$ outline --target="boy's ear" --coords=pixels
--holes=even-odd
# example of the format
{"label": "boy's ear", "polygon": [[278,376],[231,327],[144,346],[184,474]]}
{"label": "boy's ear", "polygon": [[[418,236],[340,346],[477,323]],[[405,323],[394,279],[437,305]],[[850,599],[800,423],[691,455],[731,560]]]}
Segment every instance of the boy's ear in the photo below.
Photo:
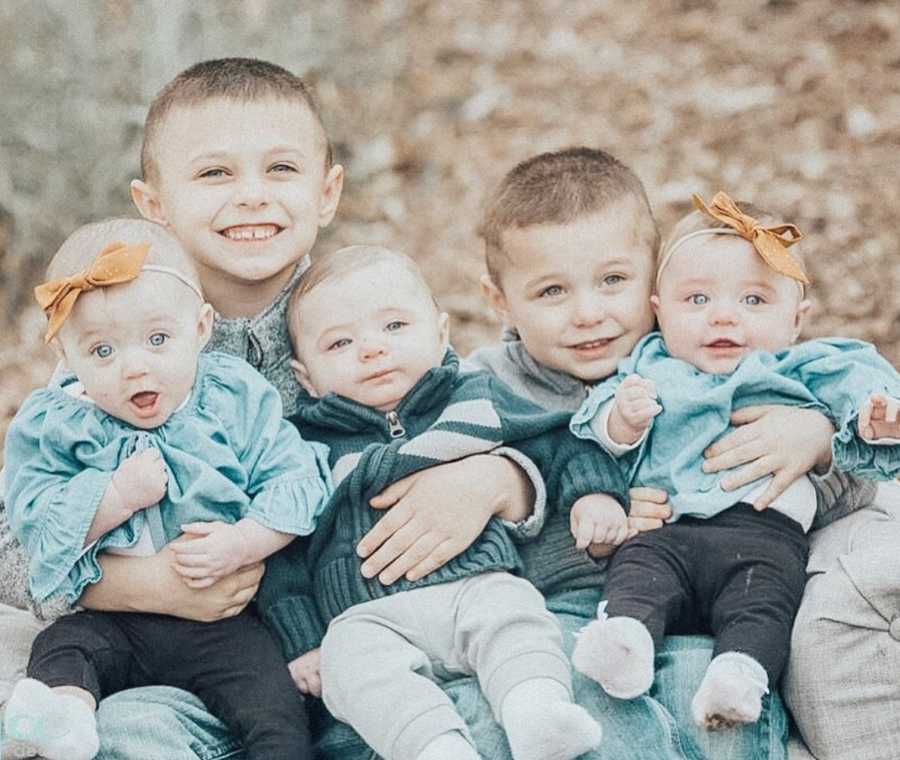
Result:
{"label": "boy's ear", "polygon": [[497,316],[499,320],[509,327],[515,327],[510,318],[510,312],[507,300],[503,292],[492,279],[489,274],[484,274],[480,279],[480,285],[482,296]]}
{"label": "boy's ear", "polygon": [[802,299],[798,305],[796,314],[793,332],[793,340],[797,340],[802,330],[804,318],[806,313],[810,308],[812,304],[809,299]]}
{"label": "boy's ear", "polygon": [[656,317],[658,320],[659,312],[660,300],[658,295],[654,294],[650,296],[650,300],[651,306]]}
{"label": "boy's ear", "polygon": [[344,170],[342,165],[334,164],[324,178],[321,202],[319,213],[319,228],[325,228],[331,222],[336,212],[342,192],[344,177]]}
{"label": "boy's ear", "polygon": [[211,336],[214,322],[214,310],[211,304],[205,302],[202,307],[198,320],[198,337],[201,349],[207,344]]}
{"label": "boy's ear", "polygon": [[155,187],[142,180],[135,179],[130,182],[130,191],[133,202],[140,213],[147,220],[158,223],[165,226],[167,222],[163,211],[158,192]]}
{"label": "boy's ear", "polygon": [[310,382],[309,374],[304,364],[296,359],[291,359],[290,364],[297,382],[314,398],[319,398],[320,395]]}

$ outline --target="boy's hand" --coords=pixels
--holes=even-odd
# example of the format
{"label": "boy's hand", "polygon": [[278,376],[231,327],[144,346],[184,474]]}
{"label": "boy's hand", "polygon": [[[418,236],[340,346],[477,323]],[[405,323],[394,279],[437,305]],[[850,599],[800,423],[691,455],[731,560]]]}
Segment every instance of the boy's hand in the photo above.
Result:
{"label": "boy's hand", "polygon": [[570,529],[576,540],[576,549],[585,549],[592,544],[608,544],[617,546],[638,532],[629,527],[625,511],[617,501],[606,494],[589,494],[578,499],[573,506],[570,517]]}
{"label": "boy's hand", "polygon": [[626,377],[616,390],[614,405],[609,418],[609,433],[614,442],[625,444],[635,443],[649,426],[653,418],[663,410],[657,400],[655,382],[633,374]]}
{"label": "boy's hand", "polygon": [[866,440],[876,440],[884,438],[900,438],[900,420],[898,420],[898,411],[900,411],[900,400],[881,394],[872,394],[863,405],[859,412],[858,423],[859,435]]}
{"label": "boy's hand", "polygon": [[[630,501],[630,508],[627,520],[632,537],[638,533],[653,530],[660,528],[671,515],[672,511],[668,501],[668,495],[664,490],[644,487],[635,487],[630,489],[629,497]],[[610,556],[616,550],[617,546],[613,544],[599,543],[592,543],[587,549],[589,555],[595,559],[599,559]]]}
{"label": "boy's hand", "polygon": [[307,652],[289,663],[288,667],[292,678],[298,689],[304,694],[321,697],[320,660],[320,649],[316,648]]}
{"label": "boy's hand", "polygon": [[157,503],[166,495],[168,475],[165,463],[158,449],[150,448],[126,458],[113,474],[111,482],[125,508],[133,513]]}
{"label": "boy's hand", "polygon": [[477,455],[422,470],[392,484],[370,502],[372,508],[388,510],[361,540],[357,546],[357,554],[365,560],[360,571],[367,579],[377,575],[381,583],[388,586],[403,576],[412,581],[423,578],[469,547],[482,532],[490,519],[508,499],[511,486],[520,486],[519,475],[510,473],[519,469],[504,457],[489,455]]}
{"label": "boy's hand", "polygon": [[724,436],[705,450],[703,468],[704,472],[717,472],[746,465],[723,477],[720,484],[724,491],[731,491],[767,475],[773,476],[764,493],[754,503],[754,508],[761,512],[794,481],[816,467],[829,467],[831,460],[831,439],[835,431],[829,419],[816,410],[772,405],[762,405],[741,408],[731,415],[731,421],[737,428]]}
{"label": "boy's hand", "polygon": [[223,576],[229,575],[248,562],[245,552],[246,541],[244,535],[236,525],[224,523],[220,521],[188,523],[181,526],[184,533],[189,538],[170,544],[177,560],[173,567],[182,578],[187,586],[197,589],[210,586]]}

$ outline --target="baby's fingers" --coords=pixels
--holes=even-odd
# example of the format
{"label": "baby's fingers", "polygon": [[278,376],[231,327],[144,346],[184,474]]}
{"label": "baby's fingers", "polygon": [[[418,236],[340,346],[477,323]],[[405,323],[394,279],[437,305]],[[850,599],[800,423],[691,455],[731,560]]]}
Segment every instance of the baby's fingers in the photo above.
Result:
{"label": "baby's fingers", "polygon": [[593,520],[583,518],[579,520],[573,520],[572,527],[572,531],[576,541],[576,547],[579,551],[585,549],[592,543],[595,532]]}
{"label": "baby's fingers", "polygon": [[870,396],[863,404],[859,411],[858,420],[858,431],[860,436],[864,439],[869,440],[874,437],[874,431],[871,425],[873,414],[873,410],[877,396]]}

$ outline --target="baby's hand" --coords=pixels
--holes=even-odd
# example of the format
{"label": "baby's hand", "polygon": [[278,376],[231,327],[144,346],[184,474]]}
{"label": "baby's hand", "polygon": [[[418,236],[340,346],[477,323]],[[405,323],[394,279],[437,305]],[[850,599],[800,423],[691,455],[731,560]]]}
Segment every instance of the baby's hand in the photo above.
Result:
{"label": "baby's hand", "polygon": [[149,448],[126,459],[115,471],[112,476],[112,484],[126,508],[133,513],[157,503],[166,495],[168,475],[165,463],[158,449]]}
{"label": "baby's hand", "polygon": [[585,549],[591,544],[600,544],[619,545],[636,534],[637,530],[629,528],[626,514],[621,505],[609,495],[597,493],[584,496],[577,500],[573,506],[570,518],[570,529],[576,540],[576,548]]}
{"label": "baby's hand", "polygon": [[321,697],[320,660],[320,649],[316,648],[307,652],[289,663],[288,667],[293,680],[297,687],[302,693],[317,697]]}
{"label": "baby's hand", "polygon": [[863,405],[859,412],[858,423],[859,435],[866,440],[875,440],[885,438],[900,438],[900,420],[898,420],[898,411],[900,411],[900,401],[894,398],[880,394],[872,394]]}
{"label": "baby's hand", "polygon": [[174,569],[182,578],[186,585],[192,588],[205,588],[216,582],[219,578],[229,575],[247,563],[245,555],[245,537],[236,525],[216,521],[185,524],[180,527],[189,540],[183,540],[169,544],[176,556]]}
{"label": "baby's hand", "polygon": [[609,417],[609,434],[616,443],[630,444],[636,442],[648,427],[653,418],[663,410],[657,400],[655,382],[633,374],[626,377],[616,390],[614,405]]}

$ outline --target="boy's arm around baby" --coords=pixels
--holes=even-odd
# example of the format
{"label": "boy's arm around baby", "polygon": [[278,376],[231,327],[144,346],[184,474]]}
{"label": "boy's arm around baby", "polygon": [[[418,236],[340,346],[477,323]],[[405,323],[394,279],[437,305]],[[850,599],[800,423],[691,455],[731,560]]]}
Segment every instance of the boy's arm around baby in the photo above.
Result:
{"label": "boy's arm around baby", "polygon": [[503,427],[504,445],[518,450],[534,462],[544,479],[547,495],[547,509],[568,512],[579,498],[591,494],[604,493],[615,499],[627,513],[629,508],[628,487],[621,467],[606,451],[591,442],[578,439],[569,432],[569,415],[564,412],[547,412],[516,395],[497,378],[489,377],[492,397]]}

